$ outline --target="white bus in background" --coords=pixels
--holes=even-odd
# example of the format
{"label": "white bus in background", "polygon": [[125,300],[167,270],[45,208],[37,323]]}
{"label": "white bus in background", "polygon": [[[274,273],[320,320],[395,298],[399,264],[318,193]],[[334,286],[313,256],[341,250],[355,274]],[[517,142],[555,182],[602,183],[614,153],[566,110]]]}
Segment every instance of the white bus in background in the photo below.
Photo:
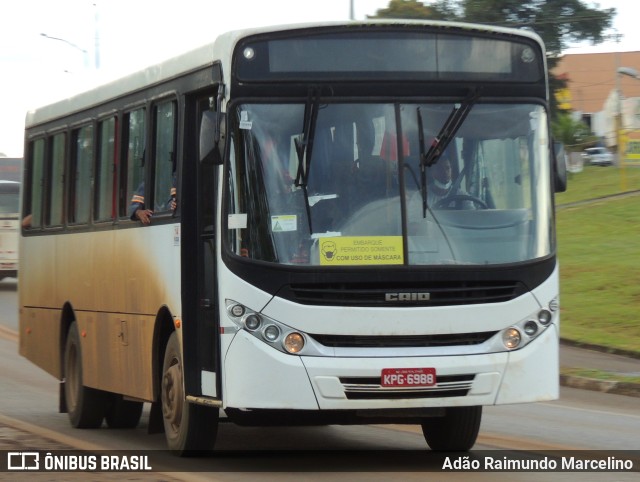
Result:
{"label": "white bus in background", "polygon": [[0,280],[9,277],[13,278],[17,277],[18,271],[18,259],[19,215],[20,183],[16,181],[0,180]]}
{"label": "white bus in background", "polygon": [[[556,162],[550,131],[545,49],[537,35],[524,31],[474,25],[402,20],[284,26],[226,33],[209,45],[107,85],[32,112],[27,116],[23,214],[32,216],[21,237],[20,314],[20,353],[59,379],[61,406],[75,427],[135,427],[145,403],[151,403],[149,431],[165,431],[168,446],[180,455],[213,448],[221,413],[230,421],[248,425],[404,423],[421,425],[428,446],[435,450],[468,450],[476,443],[483,406],[550,400],[558,397],[559,286],[554,223],[554,191],[564,189],[564,162]],[[150,225],[142,225],[129,210],[132,197],[153,212]]]}

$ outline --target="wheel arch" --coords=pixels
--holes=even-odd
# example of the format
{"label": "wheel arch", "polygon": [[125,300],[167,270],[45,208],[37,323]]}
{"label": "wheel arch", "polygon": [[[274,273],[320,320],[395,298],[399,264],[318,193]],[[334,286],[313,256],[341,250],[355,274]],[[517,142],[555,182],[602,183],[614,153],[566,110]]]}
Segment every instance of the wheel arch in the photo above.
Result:
{"label": "wheel arch", "polygon": [[164,305],[159,310],[156,316],[153,338],[152,363],[153,389],[153,398],[157,401],[159,396],[161,383],[162,369],[166,345],[170,336],[176,329],[173,315],[168,307]]}

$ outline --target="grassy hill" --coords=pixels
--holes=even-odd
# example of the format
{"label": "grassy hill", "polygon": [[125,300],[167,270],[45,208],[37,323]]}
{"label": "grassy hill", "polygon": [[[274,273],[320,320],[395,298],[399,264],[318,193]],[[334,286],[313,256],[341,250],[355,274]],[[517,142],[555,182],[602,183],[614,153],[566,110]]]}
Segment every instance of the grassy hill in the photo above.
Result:
{"label": "grassy hill", "polygon": [[561,284],[561,336],[572,341],[640,352],[640,194],[600,199],[627,191],[640,190],[640,168],[627,168],[623,173],[615,167],[598,167],[586,166],[583,172],[570,174],[568,192],[556,195],[558,236]]}

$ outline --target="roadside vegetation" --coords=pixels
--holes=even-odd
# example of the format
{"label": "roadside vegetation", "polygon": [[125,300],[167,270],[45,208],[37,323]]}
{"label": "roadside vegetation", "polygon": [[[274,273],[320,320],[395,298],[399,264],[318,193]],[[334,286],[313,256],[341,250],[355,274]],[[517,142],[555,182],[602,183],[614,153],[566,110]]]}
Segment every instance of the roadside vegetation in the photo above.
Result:
{"label": "roadside vegetation", "polygon": [[568,190],[556,196],[558,241],[561,284],[561,337],[574,342],[640,353],[640,243],[640,194],[608,198],[604,197],[627,192],[640,191],[640,168],[627,168],[622,179],[620,168],[612,167],[585,166],[582,172],[570,174]]}

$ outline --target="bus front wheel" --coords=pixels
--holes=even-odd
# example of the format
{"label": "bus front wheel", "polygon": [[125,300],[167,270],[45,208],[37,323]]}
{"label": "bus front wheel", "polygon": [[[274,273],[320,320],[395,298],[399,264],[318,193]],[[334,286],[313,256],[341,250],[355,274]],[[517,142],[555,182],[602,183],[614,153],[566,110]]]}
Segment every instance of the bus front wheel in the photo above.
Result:
{"label": "bus front wheel", "polygon": [[183,380],[183,362],[177,333],[173,332],[168,341],[165,351],[163,366],[161,386],[161,399],[162,411],[165,433],[169,449],[182,456],[191,456],[204,455],[212,451],[216,439],[219,413],[217,409],[189,403],[186,399]]}
{"label": "bus front wheel", "polygon": [[70,326],[64,350],[64,372],[65,376],[64,391],[67,410],[71,424],[74,428],[96,428],[100,427],[105,416],[108,399],[107,392],[87,387],[83,383],[82,352],[77,324],[75,320]]}
{"label": "bus front wheel", "polygon": [[471,449],[475,443],[478,435],[481,421],[482,411],[482,406],[474,406],[470,407],[447,407],[445,416],[441,417],[427,418],[423,419],[422,426],[423,434],[427,443],[432,450],[437,451],[467,451]]}

